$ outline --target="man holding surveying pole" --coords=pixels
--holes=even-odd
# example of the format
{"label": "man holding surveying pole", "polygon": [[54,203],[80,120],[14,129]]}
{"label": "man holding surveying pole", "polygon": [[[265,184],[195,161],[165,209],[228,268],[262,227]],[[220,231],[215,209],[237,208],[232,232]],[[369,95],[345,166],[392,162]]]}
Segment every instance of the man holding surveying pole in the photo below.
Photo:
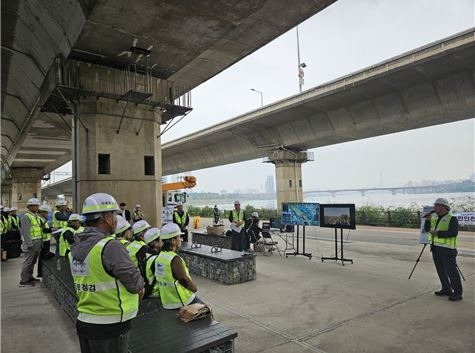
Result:
{"label": "man holding surveying pole", "polygon": [[[434,211],[424,216],[425,219],[424,228],[429,234],[428,239],[431,246],[431,250],[435,265],[442,287],[442,289],[433,293],[437,296],[448,296],[450,301],[458,301],[463,299],[462,294],[462,285],[456,260],[457,254],[458,219],[450,214],[450,206],[447,200],[443,198],[438,198],[434,204]],[[433,212],[437,216],[432,216]]]}

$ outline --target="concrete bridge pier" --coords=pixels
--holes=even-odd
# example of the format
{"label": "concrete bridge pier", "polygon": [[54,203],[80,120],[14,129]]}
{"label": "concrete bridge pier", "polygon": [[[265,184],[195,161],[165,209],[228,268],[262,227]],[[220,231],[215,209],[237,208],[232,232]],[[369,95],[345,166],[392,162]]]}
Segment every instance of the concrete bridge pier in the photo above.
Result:
{"label": "concrete bridge pier", "polygon": [[18,208],[20,212],[26,212],[27,210],[26,206],[28,199],[35,197],[36,198],[41,199],[41,180],[44,175],[44,170],[40,168],[11,168],[11,174],[12,180],[9,200],[10,200],[9,204],[4,196],[3,184],[2,187],[2,200],[6,205],[19,207]]}
{"label": "concrete bridge pier", "polygon": [[141,205],[146,219],[152,224],[160,226],[162,192],[161,179],[162,175],[161,162],[160,121],[161,115],[160,110],[146,105],[135,104],[103,98],[86,97],[79,100],[77,112],[78,120],[76,127],[77,131],[76,186],[78,209],[80,209],[85,198],[92,193],[101,192],[109,193],[115,197],[119,203],[124,201],[131,211],[136,203]]}
{"label": "concrete bridge pier", "polygon": [[276,186],[277,206],[278,210],[282,208],[282,203],[287,202],[303,202],[302,181],[302,173],[301,164],[314,159],[313,158],[313,154],[306,151],[287,149],[277,149],[270,153],[266,162],[275,164],[276,182]]}

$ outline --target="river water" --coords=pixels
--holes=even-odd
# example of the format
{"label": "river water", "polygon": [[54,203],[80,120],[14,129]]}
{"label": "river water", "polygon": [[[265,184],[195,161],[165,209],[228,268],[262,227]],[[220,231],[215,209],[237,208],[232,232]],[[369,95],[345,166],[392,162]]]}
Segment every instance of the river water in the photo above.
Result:
{"label": "river water", "polygon": [[[364,195],[358,192],[339,193],[334,196],[325,194],[320,194],[313,196],[305,197],[304,202],[331,203],[354,203],[356,207],[370,205],[381,206],[385,208],[390,207],[396,207],[400,206],[407,207],[413,204],[421,207],[424,205],[431,205],[439,197],[444,197],[448,199],[450,203],[462,203],[466,204],[471,199],[473,204],[474,193],[460,192],[462,193],[452,193],[434,194],[430,193],[424,194],[405,194],[399,193],[394,195],[390,192],[378,191],[373,192],[368,192]],[[276,208],[276,199],[270,199],[268,200],[241,200],[242,206],[251,205],[256,208]],[[206,206],[213,207],[216,201],[194,200],[190,197],[187,204],[197,207],[202,207]],[[233,201],[224,201],[221,203],[217,203],[219,209],[224,209],[228,210],[233,208]]]}

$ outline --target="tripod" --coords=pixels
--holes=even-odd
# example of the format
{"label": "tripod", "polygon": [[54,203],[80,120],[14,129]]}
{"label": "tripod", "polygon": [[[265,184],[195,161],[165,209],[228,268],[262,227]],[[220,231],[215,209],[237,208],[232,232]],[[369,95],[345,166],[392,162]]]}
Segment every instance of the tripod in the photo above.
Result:
{"label": "tripod", "polygon": [[[408,278],[409,279],[411,279],[412,275],[414,272],[416,267],[419,262],[422,255],[427,245],[427,243],[425,243],[417,259],[416,258],[416,262]],[[467,281],[466,280],[462,272],[457,264],[456,265],[457,269],[461,276],[463,280],[463,281]]]}

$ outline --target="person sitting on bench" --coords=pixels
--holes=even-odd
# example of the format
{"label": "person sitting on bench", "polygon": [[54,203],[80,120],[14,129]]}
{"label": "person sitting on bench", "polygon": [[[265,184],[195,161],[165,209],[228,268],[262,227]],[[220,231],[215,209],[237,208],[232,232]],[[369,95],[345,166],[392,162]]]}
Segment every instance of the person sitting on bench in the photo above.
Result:
{"label": "person sitting on bench", "polygon": [[168,223],[163,226],[160,231],[160,238],[162,242],[161,250],[156,260],[155,271],[155,276],[158,284],[161,301],[164,309],[178,309],[184,306],[195,303],[202,303],[196,295],[198,289],[196,285],[192,280],[189,274],[189,270],[184,261],[176,252],[180,247],[182,243],[180,227],[174,223]]}

